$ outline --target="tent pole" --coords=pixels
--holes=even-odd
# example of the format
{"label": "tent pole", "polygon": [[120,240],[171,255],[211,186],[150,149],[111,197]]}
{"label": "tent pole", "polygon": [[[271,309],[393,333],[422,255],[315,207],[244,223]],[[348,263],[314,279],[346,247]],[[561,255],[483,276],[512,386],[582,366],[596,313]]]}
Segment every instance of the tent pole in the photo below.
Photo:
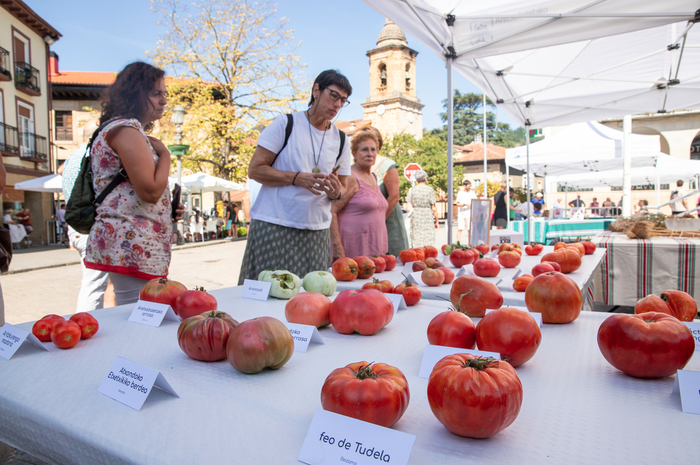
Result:
{"label": "tent pole", "polygon": [[453,85],[452,78],[453,73],[452,69],[453,61],[453,57],[449,55],[446,56],[447,72],[447,92],[448,134],[447,132],[448,139],[447,156],[448,168],[447,191],[447,219],[446,223],[447,227],[447,243],[452,245],[453,211],[453,195],[454,191],[453,172]]}
{"label": "tent pole", "polygon": [[484,172],[484,198],[488,200],[488,190],[487,167],[487,133],[486,128],[487,124],[486,103],[485,91],[483,94],[483,136],[484,160],[483,164]]}
{"label": "tent pole", "polygon": [[631,216],[631,158],[630,137],[632,126],[632,119],[631,115],[625,115],[623,118],[623,132],[622,141],[623,163],[623,187],[622,210],[622,215],[627,217]]}
{"label": "tent pole", "polygon": [[511,209],[510,196],[510,185],[509,172],[509,168],[508,164],[504,161],[505,165],[506,175],[506,185],[507,183],[506,192],[506,200],[508,212],[507,213],[507,224],[506,229],[510,229],[510,218],[511,212],[510,207]]}
{"label": "tent pole", "polygon": [[[655,177],[656,175],[655,184],[655,193],[656,201],[655,205],[657,205],[657,206],[661,204],[660,197],[660,175],[658,163],[658,158],[657,156],[655,171]],[[659,211],[656,212],[659,213]]]}
{"label": "tent pole", "polygon": [[[530,160],[530,143],[529,124],[529,120],[526,124],[525,132],[526,134],[526,149],[527,171],[527,206],[526,210],[528,214],[527,217],[527,222],[528,238],[527,242],[534,242],[534,238],[532,226],[534,226],[531,221],[532,214],[530,208],[532,207],[531,200],[531,191]],[[534,207],[532,211],[534,214]]]}

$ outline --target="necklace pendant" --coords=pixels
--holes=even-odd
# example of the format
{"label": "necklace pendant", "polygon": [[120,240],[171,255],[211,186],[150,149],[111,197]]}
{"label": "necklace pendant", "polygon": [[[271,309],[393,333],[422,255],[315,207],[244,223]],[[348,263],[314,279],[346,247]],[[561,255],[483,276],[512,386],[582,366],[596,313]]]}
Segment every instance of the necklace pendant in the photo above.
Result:
{"label": "necklace pendant", "polygon": [[318,167],[314,167],[312,170],[313,173],[320,173],[320,169]]}

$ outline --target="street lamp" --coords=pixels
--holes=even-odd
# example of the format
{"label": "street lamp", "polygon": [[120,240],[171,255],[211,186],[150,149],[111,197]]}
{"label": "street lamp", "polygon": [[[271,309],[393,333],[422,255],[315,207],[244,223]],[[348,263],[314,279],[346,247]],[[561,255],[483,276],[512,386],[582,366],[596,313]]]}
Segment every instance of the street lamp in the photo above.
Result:
{"label": "street lamp", "polygon": [[[182,187],[182,157],[186,155],[189,149],[189,145],[185,145],[181,144],[182,140],[182,128],[186,111],[184,107],[178,104],[173,110],[173,114],[170,122],[175,125],[176,129],[175,140],[176,144],[167,146],[171,152],[171,153],[177,157],[177,183]],[[183,235],[181,229],[181,223],[178,221],[178,244],[183,243]]]}

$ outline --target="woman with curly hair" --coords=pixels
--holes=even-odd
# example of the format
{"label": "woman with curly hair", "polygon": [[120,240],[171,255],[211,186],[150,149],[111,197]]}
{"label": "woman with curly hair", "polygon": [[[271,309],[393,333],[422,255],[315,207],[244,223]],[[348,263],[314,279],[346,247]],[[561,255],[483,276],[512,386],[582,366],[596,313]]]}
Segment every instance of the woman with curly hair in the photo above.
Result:
{"label": "woman with curly hair", "polygon": [[[115,187],[97,209],[95,222],[90,231],[85,260],[85,267],[108,272],[114,288],[117,305],[136,302],[141,288],[147,280],[167,276],[171,255],[172,208],[168,180],[170,165],[170,152],[161,141],[146,134],[163,115],[167,101],[163,70],[142,62],[128,64],[118,75],[114,83],[106,89],[101,98],[102,109],[99,132],[95,134],[91,150],[94,192],[97,196],[123,168],[128,178]],[[179,205],[179,213],[185,210]]]}

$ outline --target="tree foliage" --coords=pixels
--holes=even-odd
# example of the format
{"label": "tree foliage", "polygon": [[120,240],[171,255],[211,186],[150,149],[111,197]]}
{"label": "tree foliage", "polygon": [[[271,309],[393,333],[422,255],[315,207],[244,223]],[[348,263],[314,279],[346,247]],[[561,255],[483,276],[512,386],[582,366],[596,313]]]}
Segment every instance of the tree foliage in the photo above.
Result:
{"label": "tree foliage", "polygon": [[[483,134],[484,127],[483,110],[483,95],[471,93],[462,94],[459,90],[455,90],[453,100],[453,140],[456,145],[467,145],[474,141],[476,134]],[[497,122],[495,113],[487,110],[486,117],[487,143],[509,148],[524,144],[525,140],[523,129],[519,128],[512,130],[507,123]],[[432,130],[428,133],[447,141],[447,124],[441,128]],[[440,114],[443,123],[448,121],[447,106],[447,98],[442,103],[446,111]],[[490,98],[486,97],[486,105],[495,109],[495,104]]]}
{"label": "tree foliage", "polygon": [[[299,62],[291,30],[285,29],[286,19],[276,19],[274,7],[241,0],[198,1],[187,3],[176,0],[152,0],[152,8],[160,17],[159,23],[167,28],[154,49],[148,53],[156,65],[166,68],[170,110],[178,103],[188,109],[183,128],[183,143],[190,145],[189,155],[183,160],[186,167],[207,172],[226,179],[242,181],[247,174],[247,166],[254,150],[258,123],[291,110],[294,103],[303,99],[302,90],[306,88],[305,78],[298,73],[304,67]],[[161,121],[161,128],[165,141],[173,141],[174,127],[169,121],[171,114],[169,110]]]}
{"label": "tree foliage", "polygon": [[[436,195],[444,195],[447,190],[447,146],[446,142],[436,137],[428,135],[418,140],[412,135],[405,133],[395,135],[382,147],[381,155],[389,157],[397,163],[400,177],[400,198],[404,200],[412,183],[403,176],[403,169],[410,163],[418,163],[428,174],[427,183],[436,191]],[[453,195],[461,184],[463,172],[463,167],[455,165],[453,175]]]}

